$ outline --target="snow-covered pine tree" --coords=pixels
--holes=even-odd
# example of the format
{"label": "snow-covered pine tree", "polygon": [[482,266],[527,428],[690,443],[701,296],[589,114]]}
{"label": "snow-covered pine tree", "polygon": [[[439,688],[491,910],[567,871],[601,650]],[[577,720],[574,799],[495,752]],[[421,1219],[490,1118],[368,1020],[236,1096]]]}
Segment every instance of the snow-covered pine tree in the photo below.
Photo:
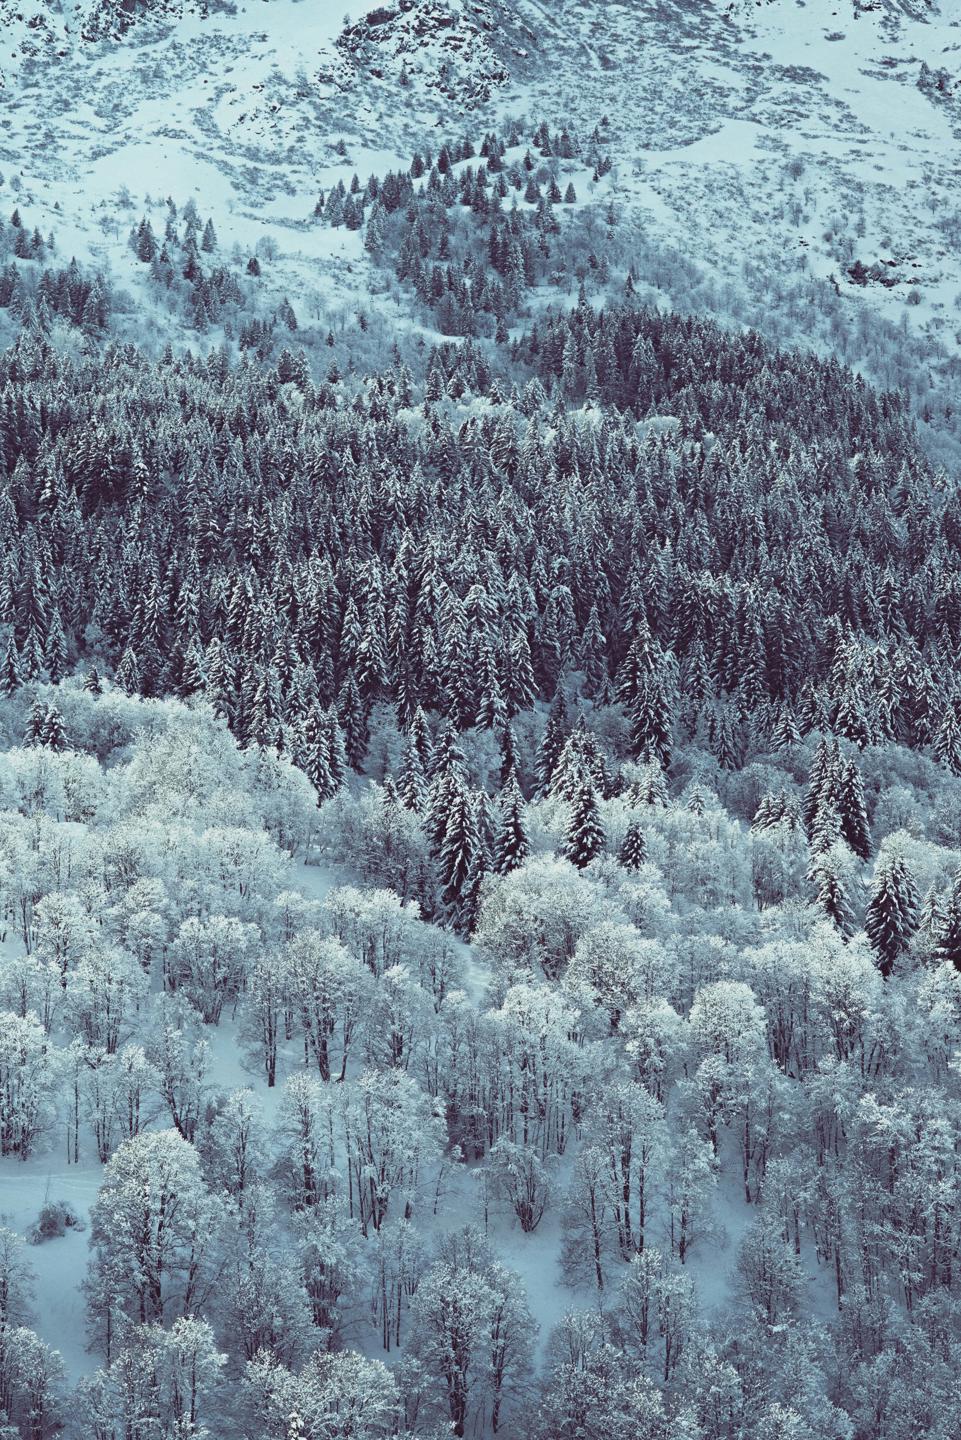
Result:
{"label": "snow-covered pine tree", "polygon": [[905,860],[899,852],[890,850],[881,854],[875,870],[872,891],[865,914],[864,928],[877,958],[878,969],[884,978],[888,979],[900,954],[906,949],[919,923],[917,884]]}
{"label": "snow-covered pine tree", "polygon": [[455,771],[450,771],[452,778],[448,794],[446,821],[438,853],[438,869],[444,902],[452,909],[456,909],[459,903],[479,850],[474,799],[463,777]]}
{"label": "snow-covered pine tree", "polygon": [[605,836],[595,791],[590,779],[585,777],[578,784],[571,803],[564,841],[564,854],[577,868],[585,868],[603,849]]}
{"label": "snow-covered pine tree", "polygon": [[622,866],[629,871],[637,871],[646,860],[647,847],[643,829],[640,821],[634,820],[629,824],[619,851],[618,857]]}
{"label": "snow-covered pine tree", "polygon": [[530,844],[524,822],[524,802],[516,782],[512,780],[505,785],[500,797],[498,822],[494,838],[493,857],[493,870],[502,875],[510,873],[521,865],[530,853]]}
{"label": "snow-covered pine tree", "polygon": [[943,906],[940,924],[935,936],[934,957],[936,961],[950,963],[961,972],[961,871],[959,871]]}
{"label": "snow-covered pine tree", "polygon": [[862,860],[870,859],[871,852],[871,840],[861,772],[855,760],[850,758],[841,762],[836,799],[843,837],[854,853]]}

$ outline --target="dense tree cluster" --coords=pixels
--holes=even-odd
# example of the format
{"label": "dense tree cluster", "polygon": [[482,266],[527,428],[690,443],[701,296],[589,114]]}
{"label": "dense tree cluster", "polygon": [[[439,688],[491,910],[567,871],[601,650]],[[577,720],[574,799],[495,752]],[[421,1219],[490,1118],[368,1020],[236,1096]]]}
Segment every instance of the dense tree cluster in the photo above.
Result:
{"label": "dense tree cluster", "polygon": [[[309,1440],[521,1435],[537,1440],[947,1440],[961,1430],[955,1353],[961,1328],[961,708],[961,512],[956,489],[924,459],[903,406],[830,361],[769,349],[758,336],[639,306],[630,281],[617,303],[546,308],[511,340],[526,289],[549,275],[565,203],[559,161],[608,169],[600,129],[585,146],[541,124],[520,158],[521,130],[443,145],[401,173],[332,188],[317,216],[361,231],[369,252],[410,284],[444,335],[416,376],[397,352],[366,378],[313,375],[292,306],[241,317],[238,347],[151,358],[132,344],[57,350],[49,317],[63,314],[95,338],[106,293],[3,229],[0,298],[24,323],[0,363],[0,991],[0,1166],[22,1173],[50,1159],[97,1184],[88,1215],[49,1195],[29,1237],[52,1245],[89,1218],[83,1292],[96,1368],[69,1394],[16,1234],[0,1228],[0,1434]],[[195,205],[169,208],[162,238],[145,215],[129,236],[134,255],[202,327],[240,318],[244,291]],[[531,1254],[545,1262],[564,1301],[548,1330]]]}
{"label": "dense tree cluster", "polygon": [[[341,182],[319,200],[315,212],[329,223],[361,228],[366,214],[365,247],[375,259],[389,265],[444,335],[485,336],[507,341],[509,325],[522,310],[530,290],[546,279],[556,283],[594,271],[601,286],[611,277],[603,240],[579,236],[572,245],[559,245],[564,228],[555,209],[576,203],[574,181],[568,181],[562,193],[560,165],[575,160],[593,170],[594,182],[612,168],[610,158],[600,153],[601,133],[594,133],[585,153],[567,130],[553,136],[542,122],[525,150],[518,125],[510,125],[503,136],[485,135],[477,151],[470,138],[442,145],[435,159],[416,153],[409,172],[370,178],[362,191],[356,175],[348,193]],[[608,209],[608,234],[616,218]]]}

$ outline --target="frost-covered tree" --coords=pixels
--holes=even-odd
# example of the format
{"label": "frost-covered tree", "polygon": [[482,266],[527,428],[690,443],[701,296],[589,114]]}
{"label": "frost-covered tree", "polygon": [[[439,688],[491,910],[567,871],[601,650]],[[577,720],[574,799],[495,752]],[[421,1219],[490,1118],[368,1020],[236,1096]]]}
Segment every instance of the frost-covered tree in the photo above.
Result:
{"label": "frost-covered tree", "polygon": [[144,1133],[121,1144],[106,1166],[103,1182],[91,1214],[91,1257],[86,1289],[95,1331],[110,1363],[124,1332],[124,1317],[140,1324],[165,1324],[193,1314],[211,1295],[216,1273],[214,1265],[217,1230],[221,1222],[222,1208],[206,1187],[197,1150],[172,1129]]}
{"label": "frost-covered tree", "polygon": [[892,849],[882,853],[875,869],[872,892],[865,915],[865,931],[877,956],[879,968],[885,979],[889,978],[900,955],[905,951],[918,923],[918,895],[916,883],[903,855]]}

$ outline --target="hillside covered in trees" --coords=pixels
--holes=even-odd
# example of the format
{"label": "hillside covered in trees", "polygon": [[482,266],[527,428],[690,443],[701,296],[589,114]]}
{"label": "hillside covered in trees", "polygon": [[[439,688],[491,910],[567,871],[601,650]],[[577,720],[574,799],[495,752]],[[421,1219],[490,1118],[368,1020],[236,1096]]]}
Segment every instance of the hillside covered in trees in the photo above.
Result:
{"label": "hillside covered in trees", "polygon": [[413,327],[390,346],[374,305],[329,332],[268,298],[260,258],[219,256],[215,219],[169,201],[165,236],[144,216],[130,234],[137,265],[190,344],[133,343],[128,295],[59,254],[20,214],[1,231],[0,312],[11,339],[0,360],[0,1436],[110,1440],[438,1440],[441,1435],[586,1440],[946,1440],[959,1432],[961,1096],[961,514],[956,482],[920,442],[909,397],[876,389],[840,362],[650,304],[615,215],[580,212],[577,185],[609,165],[603,139],[519,124],[312,200],[317,225],[357,229],[374,274],[408,305]]}

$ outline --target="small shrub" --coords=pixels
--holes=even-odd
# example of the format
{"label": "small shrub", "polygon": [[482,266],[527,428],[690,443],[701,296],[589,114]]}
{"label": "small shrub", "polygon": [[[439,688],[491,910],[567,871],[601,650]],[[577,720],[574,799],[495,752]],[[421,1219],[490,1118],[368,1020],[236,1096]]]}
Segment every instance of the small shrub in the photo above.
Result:
{"label": "small shrub", "polygon": [[62,1237],[67,1229],[84,1230],[85,1226],[72,1205],[68,1202],[62,1200],[57,1202],[46,1202],[41,1209],[38,1221],[28,1230],[28,1238],[31,1244],[41,1244],[51,1239]]}

